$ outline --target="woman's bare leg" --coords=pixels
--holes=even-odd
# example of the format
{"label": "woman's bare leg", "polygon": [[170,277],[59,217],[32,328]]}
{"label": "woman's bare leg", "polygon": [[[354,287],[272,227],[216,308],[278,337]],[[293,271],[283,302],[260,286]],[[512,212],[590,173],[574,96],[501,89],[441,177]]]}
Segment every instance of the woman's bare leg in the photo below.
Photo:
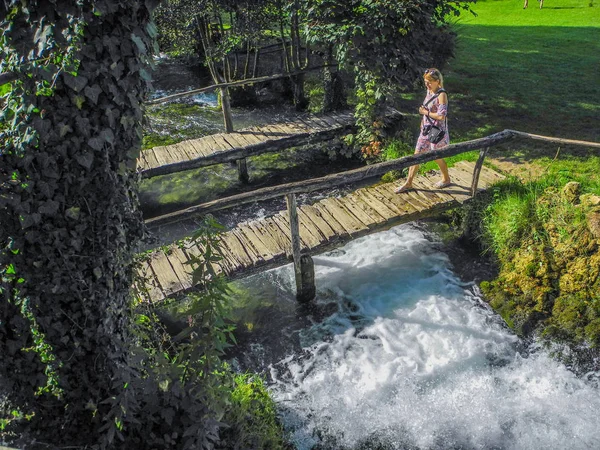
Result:
{"label": "woman's bare leg", "polygon": [[450,183],[450,179],[448,171],[448,167],[444,159],[437,159],[439,160],[435,160],[435,161],[438,165],[442,173],[443,178],[442,182],[445,183]]}
{"label": "woman's bare leg", "polygon": [[409,166],[408,176],[404,184],[394,190],[398,193],[402,192],[408,189],[412,188],[412,183],[415,176],[418,170],[419,166],[420,165]]}

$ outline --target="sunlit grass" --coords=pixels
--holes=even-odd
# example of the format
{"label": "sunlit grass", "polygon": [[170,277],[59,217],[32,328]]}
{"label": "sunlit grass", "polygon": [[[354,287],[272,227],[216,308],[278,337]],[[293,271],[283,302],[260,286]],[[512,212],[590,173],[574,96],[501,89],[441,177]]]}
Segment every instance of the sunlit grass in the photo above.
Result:
{"label": "sunlit grass", "polygon": [[555,136],[600,141],[600,127],[592,127],[593,116],[600,114],[600,104],[591,100],[600,96],[600,72],[597,68],[600,51],[600,6],[589,7],[586,1],[564,0],[557,4],[546,5],[540,10],[535,1],[524,11],[521,2],[499,0],[478,2],[472,6],[477,16],[465,14],[453,25],[458,34],[458,47],[456,56],[444,70],[447,86],[450,96],[452,118],[462,118],[452,122],[455,139],[463,140],[508,128]]}

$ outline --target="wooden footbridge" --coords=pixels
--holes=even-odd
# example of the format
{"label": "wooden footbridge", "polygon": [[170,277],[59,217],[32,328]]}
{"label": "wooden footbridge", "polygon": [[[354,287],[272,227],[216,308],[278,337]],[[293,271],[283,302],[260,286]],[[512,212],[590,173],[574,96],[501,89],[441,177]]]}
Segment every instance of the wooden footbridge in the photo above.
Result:
{"label": "wooden footbridge", "polygon": [[318,115],[307,114],[298,116],[293,120],[281,121],[262,126],[254,127],[206,136],[172,145],[155,147],[142,152],[137,164],[138,170],[144,178],[167,174],[185,170],[233,161],[238,161],[240,179],[248,182],[248,176],[245,158],[299,145],[330,139],[340,134],[354,124],[353,115],[350,111]]}
{"label": "wooden footbridge", "polygon": [[[305,205],[297,208],[300,244],[303,255],[313,255],[344,244],[350,240],[402,223],[433,215],[458,205],[471,198],[471,181],[475,163],[462,162],[449,169],[453,184],[445,189],[435,189],[434,184],[440,177],[417,176],[413,184],[416,189],[400,194],[393,193],[397,184],[389,183],[359,189],[343,197],[323,199],[311,205]],[[215,266],[216,271],[231,278],[286,264],[292,254],[290,211],[283,211],[270,217],[241,224],[221,236],[223,260]],[[150,299],[157,301],[192,287],[191,266],[185,263],[193,256],[202,255],[202,249],[195,245],[183,246],[172,245],[167,249],[154,252],[144,265],[143,275],[148,281]],[[481,188],[485,188],[504,177],[492,170],[483,168],[481,175]]]}
{"label": "wooden footbridge", "polygon": [[[293,260],[298,298],[306,300],[314,297],[314,269],[311,256],[342,245],[350,240],[406,222],[434,215],[460,205],[473,197],[477,193],[504,177],[500,174],[482,165],[489,148],[516,138],[536,139],[551,142],[600,148],[600,144],[534,135],[512,130],[505,130],[488,137],[450,145],[442,149],[410,156],[320,178],[264,188],[207,203],[146,221],[150,224],[167,223],[191,216],[206,214],[218,210],[282,196],[286,198],[287,210],[266,218],[243,223],[221,235],[223,259],[213,266],[214,270],[232,279],[285,264]],[[417,176],[412,184],[416,189],[398,194],[394,193],[395,183],[379,184],[355,190],[345,196],[323,199],[314,203],[297,207],[295,195],[336,186],[353,184],[380,176],[388,171],[458,154],[479,148],[479,157],[476,163],[461,161],[450,168],[451,186],[443,189],[433,187],[439,176]],[[181,247],[174,244],[167,248],[154,251],[143,264],[140,275],[146,282],[144,289],[149,300],[158,301],[193,288],[190,264],[186,264],[191,258],[204,255],[203,249],[193,243]]]}

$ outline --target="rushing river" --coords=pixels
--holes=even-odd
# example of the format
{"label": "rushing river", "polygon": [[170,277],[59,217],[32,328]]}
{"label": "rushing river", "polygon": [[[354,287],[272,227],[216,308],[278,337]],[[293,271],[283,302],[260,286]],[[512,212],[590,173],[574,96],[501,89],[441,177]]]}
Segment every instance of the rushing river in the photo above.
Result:
{"label": "rushing river", "polygon": [[[294,309],[292,268],[288,266],[241,281],[244,289],[262,296],[271,296],[274,303],[286,305],[290,317],[269,320],[271,337],[263,344],[250,344],[247,355],[265,370],[285,426],[296,449],[600,449],[600,409],[599,372],[590,372],[577,376],[534,344],[524,345],[478,297],[475,284],[459,281],[435,237],[412,225],[405,225],[354,241],[336,252],[315,257],[318,303],[326,313],[306,317],[302,327],[292,324],[301,313]],[[273,341],[284,349],[277,353],[266,346]]]}

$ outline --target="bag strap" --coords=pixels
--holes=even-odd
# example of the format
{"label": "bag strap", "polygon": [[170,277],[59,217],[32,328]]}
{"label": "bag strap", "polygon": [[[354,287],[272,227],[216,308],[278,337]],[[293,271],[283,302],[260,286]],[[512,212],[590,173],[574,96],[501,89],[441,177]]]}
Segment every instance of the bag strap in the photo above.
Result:
{"label": "bag strap", "polygon": [[[422,105],[425,107],[431,102],[438,97],[442,93],[446,93],[446,91],[442,88],[443,89],[439,89],[434,96],[433,96],[426,102]],[[433,125],[433,121],[431,119],[427,114],[425,117],[431,125]],[[447,117],[445,117],[444,122],[445,123],[446,123]]]}
{"label": "bag strap", "polygon": [[423,106],[427,106],[427,105],[438,97],[441,93],[445,93],[447,92],[443,89],[439,89],[428,101],[423,104]]}

